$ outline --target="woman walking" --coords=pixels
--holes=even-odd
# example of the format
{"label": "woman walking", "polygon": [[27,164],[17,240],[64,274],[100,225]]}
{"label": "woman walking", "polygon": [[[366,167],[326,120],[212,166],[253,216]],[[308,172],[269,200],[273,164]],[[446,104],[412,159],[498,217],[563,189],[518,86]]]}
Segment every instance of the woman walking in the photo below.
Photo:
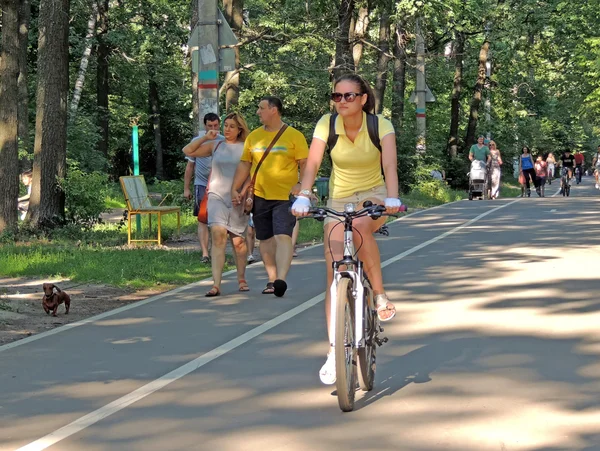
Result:
{"label": "woman walking", "polygon": [[519,170],[523,175],[525,179],[526,189],[527,195],[529,198],[531,194],[530,185],[530,179],[536,188],[537,184],[536,176],[534,168],[534,162],[531,155],[529,148],[527,146],[523,146],[522,150],[522,154],[519,163]]}
{"label": "woman walking", "polygon": [[490,141],[489,145],[490,151],[490,180],[491,186],[490,199],[497,199],[499,195],[501,176],[501,169],[502,161],[500,152],[497,148],[495,141]]}
{"label": "woman walking", "polygon": [[204,157],[212,154],[212,165],[208,188],[208,225],[210,229],[212,239],[211,258],[213,281],[213,287],[206,293],[207,297],[219,296],[221,292],[222,273],[225,261],[225,252],[228,236],[230,236],[234,249],[239,291],[250,291],[245,278],[245,270],[247,259],[247,248],[244,236],[248,223],[248,216],[244,214],[241,206],[232,206],[231,191],[234,175],[240,160],[243,150],[245,138],[250,133],[245,120],[239,113],[230,113],[225,117],[223,134],[226,141],[215,142],[218,131],[210,130],[201,138],[191,142],[183,150],[186,155],[194,157]]}
{"label": "woman walking", "polygon": [[550,152],[547,157],[546,159],[547,169],[547,181],[549,185],[552,183],[552,179],[554,178],[556,161],[554,156],[552,152]]}
{"label": "woman walking", "polygon": [[536,191],[539,197],[545,197],[545,189],[546,179],[548,171],[547,166],[547,162],[544,161],[542,155],[538,155],[538,156],[534,165],[537,179],[537,184]]}

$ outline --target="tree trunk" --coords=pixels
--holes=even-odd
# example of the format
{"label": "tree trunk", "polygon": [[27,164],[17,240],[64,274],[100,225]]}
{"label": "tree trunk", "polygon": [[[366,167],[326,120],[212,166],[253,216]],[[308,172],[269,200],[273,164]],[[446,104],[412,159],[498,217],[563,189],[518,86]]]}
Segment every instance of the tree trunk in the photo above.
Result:
{"label": "tree trunk", "polygon": [[153,71],[149,69],[149,94],[150,116],[150,124],[153,130],[155,147],[155,169],[156,171],[155,176],[161,181],[164,177],[163,157],[162,138],[161,134],[160,107],[159,96],[157,84],[155,80],[155,75]]}
{"label": "tree trunk", "polygon": [[352,51],[349,40],[350,25],[354,10],[355,2],[354,0],[341,0],[338,15],[338,29],[336,33],[335,66],[333,69],[333,75],[336,79],[344,73],[353,72],[354,67]]}
{"label": "tree trunk", "polygon": [[[192,118],[194,126],[193,131],[196,136],[201,129],[200,125],[199,111],[198,82],[198,74],[192,70],[191,72],[192,94]],[[192,31],[198,24],[198,0],[191,0],[191,25]]]}
{"label": "tree trunk", "polygon": [[67,118],[67,98],[69,86],[69,16],[70,4],[69,0],[41,0],[39,12],[38,69],[36,102],[37,106],[32,190],[28,215],[34,226],[53,226],[64,218],[64,194],[58,184],[59,179],[64,178],[66,174]]}
{"label": "tree trunk", "polygon": [[109,122],[109,61],[110,49],[106,39],[106,35],[108,31],[108,20],[109,0],[98,0],[98,7],[97,40],[97,99],[98,121],[101,136],[97,148],[104,156],[108,158]]}
{"label": "tree trunk", "polygon": [[486,78],[486,65],[488,52],[490,44],[487,38],[482,45],[479,55],[478,75],[474,90],[473,96],[470,107],[470,112],[465,144],[467,147],[473,144],[477,127],[479,112],[482,96],[482,92]]}
{"label": "tree trunk", "polygon": [[448,144],[448,151],[451,157],[455,157],[458,155],[459,141],[458,135],[460,122],[460,104],[462,85],[464,48],[465,40],[465,36],[463,32],[457,31],[455,37],[454,50],[455,66],[455,70],[452,94],[451,99],[451,117],[450,130]]}
{"label": "tree trunk", "polygon": [[360,7],[356,21],[352,30],[351,40],[353,44],[352,53],[353,51],[354,70],[358,71],[360,62],[363,52],[363,45],[362,40],[366,35],[369,23],[369,5]]}
{"label": "tree trunk", "polygon": [[394,62],[393,77],[392,109],[391,120],[397,133],[401,130],[403,122],[404,103],[405,99],[406,81],[406,58],[407,60],[406,48],[408,37],[405,28],[404,23],[397,23],[393,45],[393,53],[395,58]]}
{"label": "tree trunk", "polygon": [[[235,34],[239,38],[243,25],[243,0],[224,0],[223,2],[225,17],[230,26]],[[240,81],[239,76],[239,70],[235,70],[226,73],[225,79],[226,87],[226,111],[229,112],[232,106],[237,105],[239,100],[239,85]],[[235,54],[236,69],[239,69],[240,65],[239,47],[234,48]]]}
{"label": "tree trunk", "polygon": [[70,122],[74,122],[82,92],[88,65],[92,49],[92,40],[94,36],[96,23],[98,12],[98,5],[96,0],[92,0],[91,6],[92,10],[88,21],[86,38],[85,39],[85,48],[81,59],[79,73],[75,85],[70,107]]}
{"label": "tree trunk", "polygon": [[388,64],[390,60],[389,53],[390,27],[390,22],[389,18],[388,5],[386,4],[381,10],[379,36],[378,46],[379,46],[377,65],[377,72],[374,90],[375,98],[375,113],[380,114],[383,108],[384,96],[387,83],[388,71]]}
{"label": "tree trunk", "polygon": [[29,0],[20,0],[18,15],[19,48],[18,59],[19,72],[17,82],[18,88],[18,110],[17,114],[18,120],[18,136],[23,148],[30,152],[29,125],[29,101],[28,78],[28,55],[29,35],[31,12],[31,5]]}
{"label": "tree trunk", "polygon": [[0,10],[2,14],[2,35],[0,59],[0,178],[2,185],[0,192],[0,232],[16,232],[17,226],[17,201],[19,193],[18,144],[18,123],[17,119],[18,101],[17,78],[18,80],[19,61],[18,0],[0,0]]}

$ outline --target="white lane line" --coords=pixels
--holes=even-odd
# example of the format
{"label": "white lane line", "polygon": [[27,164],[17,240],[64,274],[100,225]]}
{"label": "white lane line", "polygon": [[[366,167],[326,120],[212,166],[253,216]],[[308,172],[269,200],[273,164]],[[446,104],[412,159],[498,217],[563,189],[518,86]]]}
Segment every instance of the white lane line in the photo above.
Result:
{"label": "white lane line", "polygon": [[[45,436],[20,448],[15,451],[41,451],[75,434],[105,418],[150,395],[225,354],[321,302],[325,296],[324,292],[300,305],[214,349],[147,384]],[[501,209],[520,201],[520,198],[509,203],[499,206],[480,215],[451,230],[410,249],[382,263],[383,268],[419,250],[471,225],[481,219]]]}

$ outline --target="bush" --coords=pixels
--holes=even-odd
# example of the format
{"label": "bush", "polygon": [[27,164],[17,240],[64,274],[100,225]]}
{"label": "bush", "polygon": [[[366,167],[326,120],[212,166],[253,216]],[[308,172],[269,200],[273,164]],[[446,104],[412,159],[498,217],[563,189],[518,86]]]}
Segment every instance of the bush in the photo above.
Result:
{"label": "bush", "polygon": [[108,175],[98,172],[85,172],[81,170],[74,163],[69,169],[67,177],[59,182],[65,193],[65,210],[66,220],[71,223],[83,226],[88,228],[99,222],[101,213],[107,211],[105,204],[105,199],[109,191],[109,186]]}

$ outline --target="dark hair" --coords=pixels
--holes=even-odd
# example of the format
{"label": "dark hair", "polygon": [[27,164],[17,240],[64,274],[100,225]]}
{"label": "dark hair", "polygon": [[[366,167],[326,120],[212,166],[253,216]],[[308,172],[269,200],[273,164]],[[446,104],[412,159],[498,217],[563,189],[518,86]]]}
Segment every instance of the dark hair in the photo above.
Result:
{"label": "dark hair", "polygon": [[531,152],[528,146],[523,146],[522,149],[522,153],[524,149],[527,149],[528,153],[532,153]]}
{"label": "dark hair", "polygon": [[278,97],[272,96],[265,96],[261,98],[261,101],[267,101],[270,107],[276,107],[280,115],[283,115],[283,106],[282,102]]}
{"label": "dark hair", "polygon": [[208,122],[212,122],[216,120],[220,122],[220,120],[219,116],[215,113],[208,113],[204,116],[203,121],[206,126],[207,121]]}
{"label": "dark hair", "polygon": [[358,85],[360,89],[361,94],[367,94],[367,100],[362,109],[368,113],[374,113],[375,107],[375,99],[373,91],[369,84],[360,75],[353,73],[349,73],[339,76],[334,82],[334,87],[339,83],[343,81],[349,81],[354,83]]}

